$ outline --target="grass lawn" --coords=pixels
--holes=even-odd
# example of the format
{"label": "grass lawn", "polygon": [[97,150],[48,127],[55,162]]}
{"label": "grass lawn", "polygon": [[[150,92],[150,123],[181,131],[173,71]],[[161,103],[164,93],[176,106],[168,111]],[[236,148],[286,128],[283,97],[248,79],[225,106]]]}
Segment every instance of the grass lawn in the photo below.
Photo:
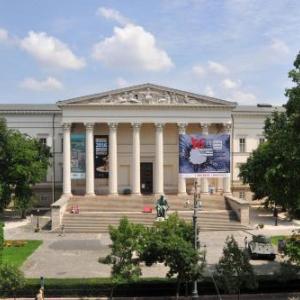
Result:
{"label": "grass lawn", "polygon": [[278,245],[278,241],[281,240],[285,240],[290,236],[277,235],[279,236],[271,236],[271,240],[272,244],[277,246]]}
{"label": "grass lawn", "polygon": [[5,247],[3,251],[3,262],[7,262],[8,263],[13,264],[18,267],[21,267],[22,265],[29,256],[42,244],[42,240],[30,240],[25,242],[25,245],[19,246],[15,246]]}

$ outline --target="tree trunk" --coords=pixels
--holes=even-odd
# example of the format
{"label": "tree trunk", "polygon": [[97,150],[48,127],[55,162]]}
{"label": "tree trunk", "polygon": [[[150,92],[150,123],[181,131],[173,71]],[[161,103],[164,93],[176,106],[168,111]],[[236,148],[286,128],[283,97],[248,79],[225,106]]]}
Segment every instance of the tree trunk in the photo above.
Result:
{"label": "tree trunk", "polygon": [[112,300],[113,298],[113,294],[115,286],[112,286],[110,295],[110,299]]}
{"label": "tree trunk", "polygon": [[27,210],[23,209],[21,211],[21,218],[24,219],[26,218],[26,211]]}
{"label": "tree trunk", "polygon": [[179,299],[180,290],[180,286],[181,282],[180,280],[177,280],[177,286],[176,295],[176,299]]}

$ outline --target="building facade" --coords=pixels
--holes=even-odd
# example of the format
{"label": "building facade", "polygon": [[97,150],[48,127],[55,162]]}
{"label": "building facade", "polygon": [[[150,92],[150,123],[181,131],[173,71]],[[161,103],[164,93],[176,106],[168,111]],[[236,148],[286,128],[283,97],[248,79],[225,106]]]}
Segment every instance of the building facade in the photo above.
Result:
{"label": "building facade", "polygon": [[63,194],[68,195],[74,194],[92,196],[98,194],[114,195],[128,193],[136,195],[169,193],[184,195],[192,190],[193,179],[185,179],[179,175],[178,164],[178,135],[183,133],[194,134],[214,134],[226,132],[231,135],[231,175],[226,178],[206,178],[198,179],[201,183],[201,192],[232,193],[236,197],[248,199],[252,197],[248,187],[241,183],[238,176],[240,167],[247,159],[249,155],[260,143],[264,142],[263,129],[265,119],[275,110],[282,109],[269,106],[242,106],[235,103],[166,87],[150,84],[144,84],[58,102],[52,105],[30,105],[4,104],[0,106],[0,115],[6,119],[8,127],[22,132],[39,139],[50,147],[52,152],[52,161],[45,181],[35,187],[36,193],[40,199],[41,205],[49,205]]}

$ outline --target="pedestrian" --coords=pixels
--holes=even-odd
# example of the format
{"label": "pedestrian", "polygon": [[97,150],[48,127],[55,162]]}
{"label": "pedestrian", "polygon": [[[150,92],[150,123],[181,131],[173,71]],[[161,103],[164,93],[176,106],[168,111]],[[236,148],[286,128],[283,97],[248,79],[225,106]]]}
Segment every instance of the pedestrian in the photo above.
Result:
{"label": "pedestrian", "polygon": [[244,239],[244,244],[246,250],[248,247],[248,240],[246,235]]}

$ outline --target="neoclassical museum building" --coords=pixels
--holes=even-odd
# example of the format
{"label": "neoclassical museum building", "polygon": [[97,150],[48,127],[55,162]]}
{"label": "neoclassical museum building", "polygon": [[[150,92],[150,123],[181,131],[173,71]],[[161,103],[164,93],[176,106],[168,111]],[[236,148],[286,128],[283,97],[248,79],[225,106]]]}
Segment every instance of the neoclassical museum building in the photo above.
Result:
{"label": "neoclassical museum building", "polygon": [[184,195],[191,191],[194,179],[179,176],[178,151],[179,134],[211,134],[228,133],[231,137],[230,153],[231,157],[230,176],[196,179],[201,181],[201,193],[231,193],[238,198],[251,199],[251,193],[248,187],[243,185],[238,177],[240,166],[245,163],[249,155],[260,143],[264,142],[263,128],[265,119],[275,110],[282,110],[282,108],[269,105],[247,106],[228,101],[167,87],[147,83],[143,84],[60,101],[55,104],[0,104],[0,116],[5,117],[8,127],[35,137],[50,147],[52,152],[51,165],[44,182],[34,187],[42,205],[49,205],[59,199],[61,195],[106,195],[131,194],[135,195],[152,194],[177,194]]}

